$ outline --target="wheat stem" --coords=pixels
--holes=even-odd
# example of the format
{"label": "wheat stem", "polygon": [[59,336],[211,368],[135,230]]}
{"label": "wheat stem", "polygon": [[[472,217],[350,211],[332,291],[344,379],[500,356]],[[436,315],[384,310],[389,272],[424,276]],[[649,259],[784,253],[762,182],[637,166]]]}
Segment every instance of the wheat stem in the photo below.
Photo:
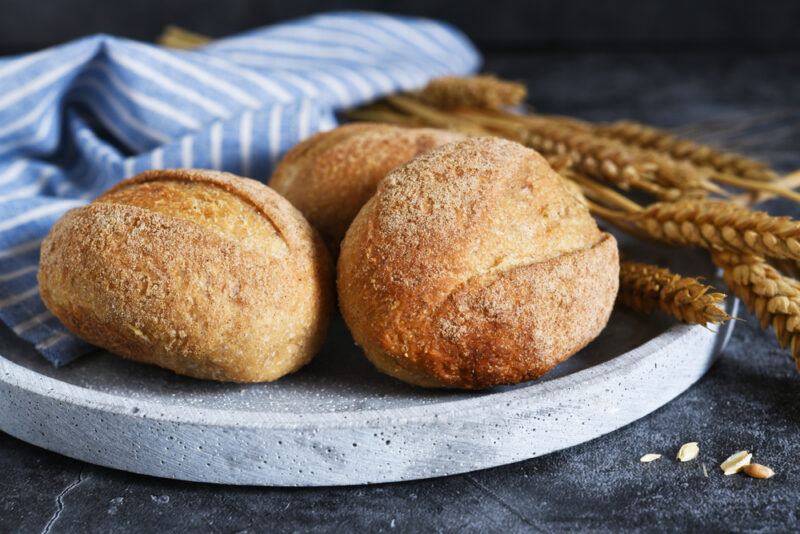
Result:
{"label": "wheat stem", "polygon": [[409,115],[405,115],[389,109],[385,109],[377,106],[368,106],[347,111],[345,114],[347,118],[352,121],[359,121],[385,123],[396,124],[406,126],[417,126],[424,125],[420,121]]}
{"label": "wheat stem", "polygon": [[781,185],[779,180],[772,182],[767,182],[748,180],[744,179],[725,173],[716,173],[713,180],[723,183],[751,191],[761,191],[792,200],[796,202],[800,202],[800,193],[794,191]]}
{"label": "wheat stem", "polygon": [[[750,205],[759,203],[773,198],[778,195],[773,193],[761,190],[750,190],[748,193],[740,194],[731,198],[732,202],[742,205]],[[788,174],[771,184],[781,188],[783,191],[790,190],[800,187],[800,170]]]}
{"label": "wheat stem", "polygon": [[641,206],[627,197],[618,193],[612,189],[603,186],[579,173],[576,173],[568,169],[563,171],[556,169],[569,179],[575,182],[579,185],[586,195],[611,207],[628,211],[638,211],[642,209]]}
{"label": "wheat stem", "polygon": [[452,129],[475,135],[492,135],[491,132],[469,120],[461,119],[453,114],[437,109],[405,95],[390,95],[386,100],[388,103],[397,108],[421,119],[430,125],[446,129]]}

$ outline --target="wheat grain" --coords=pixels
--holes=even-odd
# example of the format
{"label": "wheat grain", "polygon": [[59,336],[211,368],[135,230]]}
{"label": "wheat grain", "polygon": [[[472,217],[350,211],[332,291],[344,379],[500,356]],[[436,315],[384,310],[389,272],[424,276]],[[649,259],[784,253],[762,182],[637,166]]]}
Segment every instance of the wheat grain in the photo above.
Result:
{"label": "wheat grain", "polygon": [[598,125],[594,130],[597,135],[622,141],[627,144],[633,145],[666,153],[679,160],[690,162],[695,165],[703,167],[708,167],[722,173],[727,173],[752,180],[765,181],[770,181],[778,179],[778,175],[765,164],[748,158],[739,154],[719,151],[709,146],[688,140],[678,138],[660,129],[629,121],[619,121],[609,124]]}
{"label": "wheat grain", "polygon": [[616,218],[637,227],[652,238],[675,245],[701,246],[711,249],[716,248],[759,255],[779,259],[800,259],[800,222],[787,217],[778,217],[722,201],[700,200],[681,200],[676,202],[660,202],[652,204],[635,213],[610,214],[611,219]]}
{"label": "wheat grain", "polygon": [[637,312],[648,314],[658,309],[683,322],[693,324],[718,324],[730,319],[730,316],[718,305],[724,301],[725,294],[712,292],[713,288],[703,284],[697,279],[692,277],[684,277],[661,267],[637,262],[620,262],[620,286],[618,298],[621,303]]}
{"label": "wheat grain", "polygon": [[649,453],[642,456],[641,457],[639,461],[642,463],[648,463],[652,462],[661,458],[662,456],[661,454],[653,453]]}
{"label": "wheat grain", "polygon": [[762,258],[751,254],[742,254],[726,251],[715,251],[712,255],[715,263],[723,269],[723,277],[729,289],[744,302],[748,309],[756,315],[763,330],[771,325],[782,348],[789,347],[799,369],[800,369],[800,281],[784,276]]}
{"label": "wheat grain", "polygon": [[775,475],[774,470],[766,466],[759,464],[751,463],[746,465],[742,468],[742,472],[753,478],[760,479],[766,479],[770,478]]}
{"label": "wheat grain", "polygon": [[504,107],[517,105],[524,101],[527,95],[527,89],[523,84],[505,81],[489,75],[482,75],[470,77],[458,77],[452,76],[437,78],[428,83],[417,95],[420,100],[430,105],[443,109],[451,109],[459,107],[470,107],[484,109],[500,109]]}
{"label": "wheat grain", "polygon": [[720,466],[726,476],[730,476],[739,472],[747,465],[751,463],[752,453],[745,451],[740,451],[735,453],[726,459]]}
{"label": "wheat grain", "polygon": [[[545,154],[551,154],[553,150],[565,152],[560,145],[575,147],[578,143],[596,152],[602,149],[611,150],[613,155],[609,163],[600,160],[600,171],[605,175],[601,177],[612,181],[623,187],[640,186],[636,174],[645,179],[651,178],[668,191],[660,191],[650,186],[639,187],[662,198],[675,198],[686,195],[686,191],[694,191],[694,196],[702,196],[702,190],[723,194],[724,190],[716,186],[706,178],[714,173],[706,169],[699,169],[687,161],[677,161],[668,154],[604,138],[596,134],[594,126],[590,123],[567,117],[508,113],[483,106],[469,106],[467,99],[461,99],[460,106],[439,104],[439,108],[446,108],[456,115],[463,116],[492,129],[499,129],[497,133],[525,143]],[[576,160],[582,171],[592,173],[592,160],[584,158],[594,155],[583,149],[582,156]],[[458,88],[460,83],[467,84],[468,80],[448,78],[441,85],[446,88]],[[521,140],[518,133],[520,125],[528,131],[529,139]],[[437,105],[433,98],[426,99],[423,91],[418,98],[428,104]],[[671,188],[681,189],[683,195],[676,194]],[[621,175],[616,174],[614,166],[619,167]],[[594,142],[588,146],[584,145],[590,138]],[[497,79],[492,79],[492,83],[500,83]],[[436,80],[429,86],[436,87]],[[510,129],[513,135],[507,135]],[[582,140],[578,136],[587,136]],[[633,169],[624,169],[629,165]]]}

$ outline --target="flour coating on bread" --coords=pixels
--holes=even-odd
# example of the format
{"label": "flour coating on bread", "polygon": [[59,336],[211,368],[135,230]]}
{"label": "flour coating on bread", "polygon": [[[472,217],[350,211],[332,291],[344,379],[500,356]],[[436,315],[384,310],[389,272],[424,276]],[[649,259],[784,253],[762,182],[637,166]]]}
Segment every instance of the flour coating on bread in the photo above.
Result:
{"label": "flour coating on bread", "polygon": [[429,386],[478,388],[536,378],[595,338],[607,321],[617,289],[617,253],[614,238],[601,232],[584,206],[540,155],[518,144],[494,138],[474,138],[431,151],[390,173],[353,222],[342,244],[338,276],[340,307],[356,340],[379,369],[410,382]]}
{"label": "flour coating on bread", "polygon": [[77,336],[129,359],[155,364],[189,376],[226,381],[249,382],[274,380],[306,364],[322,344],[332,306],[330,261],[320,239],[300,214],[275,192],[254,181],[211,171],[150,171],[120,184],[90,205],[70,211],[55,225],[43,243],[39,276],[41,295],[49,309]]}

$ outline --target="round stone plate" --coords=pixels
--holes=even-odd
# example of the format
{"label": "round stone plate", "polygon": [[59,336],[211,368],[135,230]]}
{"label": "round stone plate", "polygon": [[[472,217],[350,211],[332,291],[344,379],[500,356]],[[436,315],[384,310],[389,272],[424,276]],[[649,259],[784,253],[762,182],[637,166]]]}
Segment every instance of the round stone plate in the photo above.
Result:
{"label": "round stone plate", "polygon": [[[712,329],[675,324],[661,317],[645,318],[617,309],[601,337],[539,381],[482,392],[434,391],[412,387],[376,372],[360,353],[339,317],[335,320],[325,349],[302,371],[271,384],[241,385],[199,381],[99,352],[57,370],[4,327],[0,328],[0,429],[25,441],[80,460],[142,474],[213,483],[300,486],[376,483],[442,476],[511,463],[575,445],[608,433],[648,414],[680,394],[704,374],[729,336],[733,323]],[[669,255],[684,265],[683,273],[712,275],[706,257],[682,252]],[[655,249],[646,257],[669,264]]]}

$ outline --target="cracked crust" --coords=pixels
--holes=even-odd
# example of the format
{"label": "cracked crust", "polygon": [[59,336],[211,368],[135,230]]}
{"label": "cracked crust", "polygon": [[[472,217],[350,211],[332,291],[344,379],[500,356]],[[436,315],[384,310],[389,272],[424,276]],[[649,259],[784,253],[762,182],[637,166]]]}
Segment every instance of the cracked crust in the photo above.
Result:
{"label": "cracked crust", "polygon": [[618,285],[618,259],[615,238],[600,231],[576,195],[537,153],[513,142],[491,138],[476,138],[438,148],[391,172],[353,222],[342,244],[337,280],[340,308],[357,342],[378,370],[420,386],[477,389],[537,378],[587,344],[603,329],[611,312]]}
{"label": "cracked crust", "polygon": [[196,378],[242,382],[271,381],[296,370],[309,361],[322,344],[332,306],[331,264],[323,243],[301,215],[276,193],[255,181],[211,171],[168,170],[147,172],[121,183],[87,206],[70,211],[55,225],[43,243],[39,274],[40,291],[45,304],[72,332],[86,340],[129,359],[153,364]]}
{"label": "cracked crust", "polygon": [[275,171],[269,185],[290,201],[320,233],[331,251],[336,253],[348,227],[360,209],[374,193],[378,183],[389,171],[422,153],[447,143],[461,140],[465,137],[459,133],[427,128],[407,128],[385,124],[355,123],[342,126],[331,131],[318,134],[297,145],[288,152]]}

